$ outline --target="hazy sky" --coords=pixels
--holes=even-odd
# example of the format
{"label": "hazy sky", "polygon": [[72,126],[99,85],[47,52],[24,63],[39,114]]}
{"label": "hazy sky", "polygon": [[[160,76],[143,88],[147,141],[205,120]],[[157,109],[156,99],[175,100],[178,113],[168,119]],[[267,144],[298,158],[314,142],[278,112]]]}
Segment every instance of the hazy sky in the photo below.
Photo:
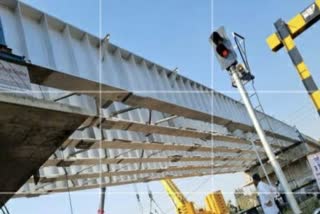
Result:
{"label": "hazy sky", "polygon": [[[256,86],[259,90],[261,98],[267,112],[281,119],[297,125],[301,130],[314,137],[320,138],[319,125],[319,120],[312,105],[288,56],[283,50],[278,53],[272,53],[268,48],[265,42],[266,37],[274,31],[273,23],[280,17],[288,20],[313,1],[297,1],[283,0],[255,1],[212,0],[102,0],[23,0],[35,7],[94,34],[102,37],[107,33],[111,33],[111,42],[169,68],[179,67],[180,73],[235,98],[239,98],[236,92],[231,86],[228,75],[220,69],[213,59],[208,38],[213,29],[224,24],[229,32],[236,31],[247,38],[247,50],[252,69],[256,77]],[[194,201],[198,204],[203,204],[205,194],[214,190],[223,189],[226,198],[232,198],[232,192],[235,187],[245,184],[241,174],[236,175],[210,176],[176,180],[177,184],[190,200]],[[68,194],[56,194],[32,199],[20,199],[12,200],[8,203],[11,213],[18,214],[28,213],[33,214],[70,213]],[[106,213],[111,214],[134,213],[140,213],[136,200],[133,185],[108,188],[106,207]],[[320,42],[314,38],[320,34],[319,26],[314,26],[297,39],[297,43],[318,84],[320,76],[319,54],[315,54],[320,48]],[[79,214],[96,213],[99,201],[98,190],[90,190],[71,194],[74,213]],[[156,199],[166,213],[174,213],[172,204],[159,182],[151,182],[150,187],[154,193]],[[142,200],[145,213],[149,213],[149,201],[146,194],[146,184],[140,184],[136,186],[143,195]],[[102,30],[99,23],[100,17],[102,21]]]}

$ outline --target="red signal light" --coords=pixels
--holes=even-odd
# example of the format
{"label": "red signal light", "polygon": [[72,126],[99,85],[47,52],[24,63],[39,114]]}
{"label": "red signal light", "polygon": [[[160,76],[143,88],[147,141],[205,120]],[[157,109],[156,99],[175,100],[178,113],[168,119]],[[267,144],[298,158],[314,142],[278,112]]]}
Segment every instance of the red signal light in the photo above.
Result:
{"label": "red signal light", "polygon": [[218,46],[217,44],[216,50],[219,55],[224,58],[227,58],[229,56],[230,52],[225,46],[226,45],[220,44]]}
{"label": "red signal light", "polygon": [[223,58],[224,57],[227,57],[229,54],[230,53],[226,50],[225,49],[222,53]]}

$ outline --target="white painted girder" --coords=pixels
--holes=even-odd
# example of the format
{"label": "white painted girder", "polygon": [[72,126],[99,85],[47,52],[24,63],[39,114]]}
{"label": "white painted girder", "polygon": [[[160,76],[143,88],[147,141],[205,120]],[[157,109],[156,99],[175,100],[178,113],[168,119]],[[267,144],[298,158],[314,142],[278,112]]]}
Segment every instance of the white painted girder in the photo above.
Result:
{"label": "white painted girder", "polygon": [[[149,108],[153,105],[158,105],[159,101],[154,103],[150,102],[152,98],[184,107],[202,114],[211,122],[213,116],[213,122],[222,125],[230,122],[246,125],[250,127],[252,125],[242,104],[217,92],[152,62],[109,43],[107,49],[103,51],[106,55],[103,65],[102,79],[100,81],[98,66],[100,62],[99,51],[100,39],[44,13],[14,0],[9,3],[5,0],[0,8],[1,16],[4,27],[4,33],[9,47],[12,48],[15,54],[28,56],[29,60],[34,64],[62,71],[66,73],[101,82],[111,87],[102,87],[103,93],[118,95],[114,90],[117,90],[124,95],[129,92],[134,93],[129,104],[134,106],[135,103],[139,105],[144,104],[145,101],[149,102]],[[282,122],[273,118],[269,117],[273,126],[277,133],[292,139],[298,139],[294,129]],[[80,84],[80,90],[85,91],[98,92],[97,88],[88,87]],[[150,99],[144,100],[137,97],[149,97]],[[172,112],[178,106],[170,106]],[[57,83],[62,79],[58,79],[51,80]],[[70,82],[71,87],[76,86]],[[22,35],[18,33],[24,31]],[[111,99],[121,99],[121,97]],[[168,106],[164,106],[165,110]]]}
{"label": "white painted girder", "polygon": [[[28,188],[28,193],[20,191],[13,197],[31,197],[53,193],[65,192],[70,191],[75,191],[99,188],[103,186],[110,187],[114,186],[125,185],[135,183],[141,183],[162,180],[160,179],[168,178],[175,179],[180,178],[197,177],[209,175],[213,175],[216,173],[211,170],[207,171],[201,170],[201,173],[200,171],[192,172],[194,171],[190,171],[187,173],[177,174],[169,175],[171,174],[153,176],[147,175],[145,177],[141,177],[137,179],[133,179],[131,180],[129,179],[125,181],[116,181],[112,183],[108,182],[98,182],[95,180],[91,182],[89,181],[84,185],[78,185],[70,182],[68,187],[66,186],[53,189],[48,189],[46,185],[44,185],[40,188],[36,190],[34,189],[34,185],[32,184],[26,184],[26,188]],[[228,170],[228,173],[233,173],[238,172],[239,169],[233,169],[233,171]],[[220,173],[224,173],[224,171],[220,169]]]}
{"label": "white painted girder", "polygon": [[210,161],[218,163],[225,161],[242,161],[242,162],[246,161],[251,162],[257,159],[255,157],[249,158],[237,157],[207,156],[208,157],[202,156],[184,157],[176,155],[171,157],[164,157],[142,158],[110,158],[106,159],[96,158],[83,158],[79,159],[75,158],[70,158],[66,160],[64,159],[50,159],[42,166],[45,167],[51,166],[56,167],[66,167],[71,165],[75,166],[76,165],[82,165],[89,166],[87,165],[106,164],[121,164],[143,163],[166,162],[201,162]]}
{"label": "white painted girder", "polygon": [[[151,174],[153,173],[172,172],[186,171],[193,170],[200,170],[198,171],[209,169],[213,171],[216,169],[233,169],[231,168],[245,169],[248,167],[247,166],[240,163],[231,165],[223,165],[221,166],[213,164],[210,164],[210,162],[203,162],[208,164],[201,166],[187,165],[183,167],[170,167],[158,169],[158,168],[151,169],[129,170],[117,170],[109,172],[102,171],[94,173],[69,174],[68,176],[62,175],[54,177],[40,177],[40,179],[39,183],[50,183],[59,181],[72,180],[84,179],[93,178],[105,177],[116,176],[135,175],[138,174]],[[31,179],[29,182],[33,182]]]}
{"label": "white painted girder", "polygon": [[[90,145],[89,149],[97,149],[101,148],[112,149],[135,149],[154,150],[183,151],[190,152],[194,151],[199,152],[205,152],[213,153],[234,153],[251,154],[255,154],[255,151],[251,150],[251,148],[244,149],[236,148],[230,148],[227,146],[223,146],[207,145],[207,146],[199,144],[187,145],[170,143],[154,142],[143,142],[131,141],[120,139],[115,139],[111,141],[106,140],[88,139],[70,139],[66,141],[69,148],[72,147],[80,148],[85,148]],[[263,150],[260,149],[259,153],[264,154]]]}

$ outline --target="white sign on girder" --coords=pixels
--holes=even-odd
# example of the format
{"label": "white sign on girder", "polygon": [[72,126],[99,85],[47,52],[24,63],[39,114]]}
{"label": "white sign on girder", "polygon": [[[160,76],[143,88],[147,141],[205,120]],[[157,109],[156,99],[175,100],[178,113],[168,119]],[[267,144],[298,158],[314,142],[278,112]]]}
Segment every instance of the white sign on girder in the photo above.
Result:
{"label": "white sign on girder", "polygon": [[320,152],[314,154],[308,155],[308,160],[310,165],[312,169],[313,174],[317,182],[319,189],[320,187]]}
{"label": "white sign on girder", "polygon": [[31,90],[31,85],[29,76],[27,68],[24,66],[12,63],[6,61],[0,60],[0,90],[11,91],[26,91]]}

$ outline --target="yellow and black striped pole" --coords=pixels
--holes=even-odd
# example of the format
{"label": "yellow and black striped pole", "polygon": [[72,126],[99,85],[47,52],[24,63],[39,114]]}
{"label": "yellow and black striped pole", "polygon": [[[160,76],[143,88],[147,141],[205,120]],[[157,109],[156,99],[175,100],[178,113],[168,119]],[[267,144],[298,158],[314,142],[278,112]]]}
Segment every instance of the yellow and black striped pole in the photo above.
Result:
{"label": "yellow and black striped pole", "polygon": [[288,26],[283,20],[280,19],[274,24],[278,34],[277,35],[281,42],[285,47],[292,61],[298,72],[300,77],[314,104],[320,116],[320,91],[311,75],[310,71],[308,69],[306,64],[305,64],[303,59],[294,42],[292,37]]}
{"label": "yellow and black striped pole", "polygon": [[[290,20],[288,21],[287,26],[291,36],[294,39],[310,27],[319,20],[320,20],[320,0],[315,0],[315,2],[310,5],[305,9]],[[283,44],[277,33],[274,33],[267,38],[267,42],[272,51],[277,51],[283,47]]]}
{"label": "yellow and black striped pole", "polygon": [[294,39],[310,27],[320,19],[320,0],[315,0],[315,2],[310,5],[305,9],[299,13],[287,23],[280,19],[274,24],[278,32],[274,33],[267,38],[267,42],[272,51],[276,52],[284,46],[287,50],[291,59],[297,70],[302,80],[304,85],[308,92],[320,116],[320,92],[307,67],[293,40]]}

